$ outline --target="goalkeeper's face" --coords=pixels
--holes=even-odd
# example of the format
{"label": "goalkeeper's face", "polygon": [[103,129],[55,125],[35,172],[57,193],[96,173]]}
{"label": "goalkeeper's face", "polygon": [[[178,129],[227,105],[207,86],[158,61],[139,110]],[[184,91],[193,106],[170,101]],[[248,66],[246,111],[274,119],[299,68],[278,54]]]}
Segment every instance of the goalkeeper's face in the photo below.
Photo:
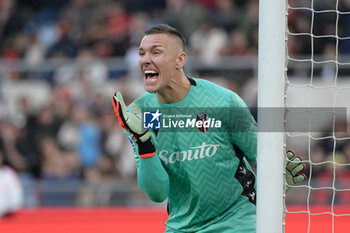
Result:
{"label": "goalkeeper's face", "polygon": [[140,43],[139,52],[139,66],[145,90],[149,92],[160,92],[167,89],[167,88],[171,88],[171,84],[176,81],[176,77],[180,75],[183,70],[184,61],[181,57],[184,53],[181,44],[180,40],[174,36],[164,33],[159,34],[153,34],[144,36]]}

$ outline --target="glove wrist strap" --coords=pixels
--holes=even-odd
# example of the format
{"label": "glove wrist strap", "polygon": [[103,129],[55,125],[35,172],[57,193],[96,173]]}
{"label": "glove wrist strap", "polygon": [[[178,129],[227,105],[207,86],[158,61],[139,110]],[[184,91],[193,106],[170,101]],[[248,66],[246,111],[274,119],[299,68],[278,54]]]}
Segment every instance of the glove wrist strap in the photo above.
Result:
{"label": "glove wrist strap", "polygon": [[156,154],[156,150],[151,140],[151,138],[150,138],[144,142],[142,142],[139,140],[137,141],[139,150],[139,157],[142,158],[148,158],[152,157]]}

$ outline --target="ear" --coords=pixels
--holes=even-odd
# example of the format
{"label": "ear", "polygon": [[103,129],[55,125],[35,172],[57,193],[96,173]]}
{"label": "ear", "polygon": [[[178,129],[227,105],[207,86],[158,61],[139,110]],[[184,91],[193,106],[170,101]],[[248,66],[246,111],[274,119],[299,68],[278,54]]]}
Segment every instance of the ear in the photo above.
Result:
{"label": "ear", "polygon": [[183,51],[179,53],[176,60],[176,69],[182,69],[184,66],[186,62],[187,58],[187,54]]}

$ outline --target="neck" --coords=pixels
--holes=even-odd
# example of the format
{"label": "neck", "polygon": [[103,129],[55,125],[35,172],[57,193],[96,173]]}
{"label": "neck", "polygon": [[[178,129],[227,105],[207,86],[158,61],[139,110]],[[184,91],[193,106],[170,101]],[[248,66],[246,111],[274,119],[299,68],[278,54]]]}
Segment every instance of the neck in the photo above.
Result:
{"label": "neck", "polygon": [[157,92],[157,96],[160,103],[167,104],[180,102],[182,100],[186,97],[190,89],[191,85],[190,81],[188,79],[184,73],[178,78],[172,79],[169,85],[167,85],[164,89]]}

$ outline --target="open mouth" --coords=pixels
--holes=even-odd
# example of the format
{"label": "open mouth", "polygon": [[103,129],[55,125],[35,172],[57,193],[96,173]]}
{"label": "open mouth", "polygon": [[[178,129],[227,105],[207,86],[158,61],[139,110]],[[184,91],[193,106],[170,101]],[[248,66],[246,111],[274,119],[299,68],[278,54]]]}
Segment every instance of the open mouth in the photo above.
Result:
{"label": "open mouth", "polygon": [[144,71],[145,77],[145,79],[148,81],[154,81],[158,79],[159,75],[159,73],[157,71],[153,70],[146,70]]}

